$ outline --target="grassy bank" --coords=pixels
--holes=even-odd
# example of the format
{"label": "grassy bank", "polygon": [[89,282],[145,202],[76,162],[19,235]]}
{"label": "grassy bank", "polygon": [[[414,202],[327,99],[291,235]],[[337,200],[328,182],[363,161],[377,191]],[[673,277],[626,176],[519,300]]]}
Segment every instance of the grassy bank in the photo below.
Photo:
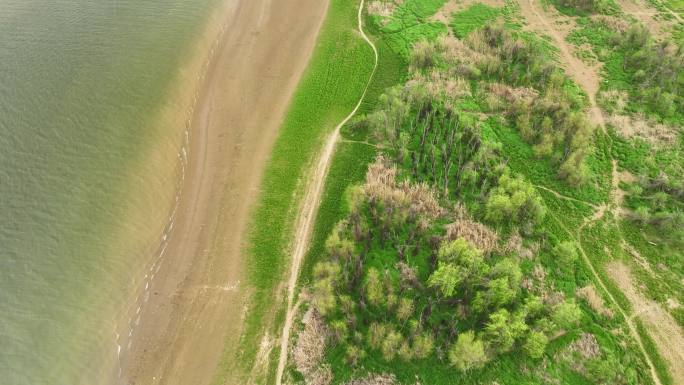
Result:
{"label": "grassy bank", "polygon": [[238,357],[225,356],[213,383],[223,383],[228,374],[247,377],[255,362],[261,337],[272,320],[280,303],[276,299],[276,285],[281,279],[289,260],[288,249],[292,236],[292,230],[303,188],[301,181],[312,162],[325,137],[353,108],[362,93],[373,67],[373,55],[371,49],[356,32],[358,0],[331,0],[326,18],[320,32],[313,56],[294,96],[282,126],[265,173],[249,236],[249,243],[247,252],[249,286],[253,292],[248,308],[245,330],[240,341],[241,350]]}

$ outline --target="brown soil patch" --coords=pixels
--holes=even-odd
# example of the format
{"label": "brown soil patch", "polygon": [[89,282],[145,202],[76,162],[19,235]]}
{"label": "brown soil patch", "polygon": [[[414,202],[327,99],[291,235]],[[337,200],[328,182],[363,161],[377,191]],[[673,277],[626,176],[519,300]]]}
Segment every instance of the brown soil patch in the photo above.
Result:
{"label": "brown soil patch", "polygon": [[602,297],[597,293],[596,289],[592,284],[576,290],[577,297],[584,299],[589,305],[596,313],[608,318],[612,318],[614,315],[613,311],[607,307],[604,302]]}
{"label": "brown soil patch", "polygon": [[657,276],[651,267],[649,262],[632,246],[630,244],[623,240],[621,243],[622,248],[626,251],[632,256],[634,261],[652,277],[654,278]]}
{"label": "brown soil patch", "polygon": [[620,188],[619,184],[621,180],[619,171],[618,170],[618,164],[617,160],[612,160],[611,183],[611,191],[612,207],[612,211],[615,216],[618,216],[622,214],[622,206],[626,193]]}
{"label": "brown soil patch", "polygon": [[655,38],[663,38],[672,27],[674,24],[671,20],[666,20],[661,16],[660,12],[651,6],[647,1],[641,0],[616,0],[617,3],[626,14],[631,16],[644,25]]}
{"label": "brown soil patch", "polygon": [[642,320],[649,334],[655,342],[660,354],[669,364],[674,384],[679,385],[684,384],[684,340],[684,335],[681,329],[672,316],[657,303],[644,297],[636,288],[628,266],[621,262],[611,262],[606,268],[606,272],[615,282],[631,303],[634,310],[634,314]]}
{"label": "brown soil patch", "polygon": [[591,106],[588,112],[588,119],[594,124],[605,127],[602,111],[596,106],[595,97],[600,87],[599,66],[590,66],[576,56],[576,48],[565,41],[566,37],[575,26],[574,20],[557,12],[553,7],[544,10],[536,0],[519,0],[521,13],[528,23],[525,28],[534,32],[551,37],[555,46],[559,49],[560,53],[561,64],[570,78],[574,80],[587,94]]}
{"label": "brown soil patch", "polygon": [[376,0],[368,2],[367,9],[368,14],[382,17],[384,21],[392,15],[397,7],[402,3],[402,0]]}
{"label": "brown soil patch", "polygon": [[458,0],[448,0],[444,5],[431,19],[433,21],[441,22],[444,24],[449,25],[451,18],[452,14],[464,8],[463,7],[462,2]]}
{"label": "brown soil patch", "polygon": [[201,87],[195,96],[197,100],[190,125],[190,146],[183,156],[188,161],[178,207],[165,238],[162,256],[151,271],[152,277],[144,289],[145,299],[132,314],[135,320],[133,329],[123,324],[120,335],[129,335],[120,356],[121,374],[116,383],[201,385],[210,383],[222,355],[236,352],[249,292],[238,283],[243,276],[242,249],[251,207],[258,189],[263,170],[289,100],[308,61],[327,8],[327,0],[242,0],[227,3],[218,16],[222,33],[207,51],[213,56],[206,69],[196,80]]}
{"label": "brown soil patch", "polygon": [[613,115],[608,118],[608,122],[613,126],[620,135],[626,138],[639,138],[657,147],[668,147],[676,144],[680,133],[677,127],[671,126],[648,120],[642,115],[629,116],[623,115]]}

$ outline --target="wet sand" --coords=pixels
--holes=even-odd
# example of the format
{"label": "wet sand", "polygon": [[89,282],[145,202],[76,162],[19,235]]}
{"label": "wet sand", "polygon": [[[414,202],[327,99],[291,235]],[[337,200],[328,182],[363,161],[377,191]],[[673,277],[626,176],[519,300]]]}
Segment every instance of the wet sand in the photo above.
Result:
{"label": "wet sand", "polygon": [[[167,384],[200,385],[211,382],[222,354],[237,351],[249,288],[244,284],[244,257],[242,252],[251,208],[256,198],[263,170],[291,96],[308,61],[327,8],[327,0],[239,0],[227,2],[222,11],[223,29],[205,74],[197,79],[201,86],[189,129],[189,144],[183,174],[179,201],[167,237],[160,247],[161,258],[154,264],[140,291],[142,300],[131,312],[134,328],[121,347],[119,384]],[[120,334],[128,334],[125,324]],[[241,382],[228,380],[228,384]]]}

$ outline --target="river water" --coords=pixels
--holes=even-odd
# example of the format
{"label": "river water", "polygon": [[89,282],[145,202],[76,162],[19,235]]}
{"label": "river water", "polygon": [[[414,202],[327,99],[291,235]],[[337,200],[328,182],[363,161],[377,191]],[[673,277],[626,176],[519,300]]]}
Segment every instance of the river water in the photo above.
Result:
{"label": "river water", "polygon": [[193,67],[187,65],[217,4],[217,0],[0,0],[0,385],[65,385],[109,383],[116,373],[118,327],[145,281],[144,273],[158,254],[160,240],[169,222],[182,171],[182,150],[191,103],[183,88],[197,78]]}

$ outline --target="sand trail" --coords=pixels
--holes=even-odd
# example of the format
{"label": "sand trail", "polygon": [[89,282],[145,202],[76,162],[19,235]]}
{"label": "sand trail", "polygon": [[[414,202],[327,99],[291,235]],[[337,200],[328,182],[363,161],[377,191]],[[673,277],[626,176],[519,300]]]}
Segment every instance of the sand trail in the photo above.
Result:
{"label": "sand trail", "polygon": [[[149,273],[154,277],[144,285],[145,301],[135,311],[135,328],[119,334],[129,334],[130,347],[125,343],[120,359],[122,375],[113,382],[119,384],[156,384],[203,385],[211,382],[221,358],[237,351],[244,310],[249,294],[240,283],[243,276],[243,252],[246,229],[263,171],[289,100],[310,57],[327,8],[327,1],[313,0],[226,0],[220,8],[223,34],[206,47],[212,57],[196,80],[200,84],[193,115],[189,122],[188,148],[182,152],[184,180],[180,188],[180,198],[164,238],[163,256]],[[229,376],[226,383],[241,383]]]}

